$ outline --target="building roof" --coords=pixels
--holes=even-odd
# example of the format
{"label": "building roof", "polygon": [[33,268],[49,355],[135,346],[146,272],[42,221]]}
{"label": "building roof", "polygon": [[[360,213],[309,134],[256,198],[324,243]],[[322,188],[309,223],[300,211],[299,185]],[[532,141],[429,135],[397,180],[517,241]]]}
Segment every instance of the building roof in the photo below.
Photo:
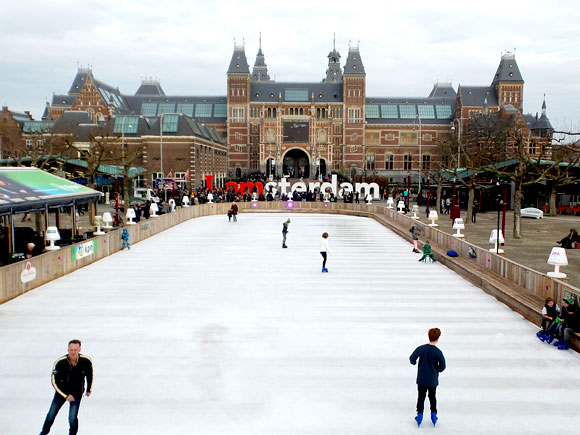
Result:
{"label": "building roof", "polygon": [[52,103],[50,104],[54,107],[71,107],[75,101],[77,97],[76,95],[59,95],[53,94]]}
{"label": "building roof", "polygon": [[270,78],[265,60],[265,57],[262,51],[261,42],[261,33],[260,35],[260,43],[258,53],[257,53],[255,62],[252,73],[252,81],[270,81]]}
{"label": "building roof", "polygon": [[456,98],[456,92],[450,82],[436,82],[431,92],[427,98]]}
{"label": "building roof", "polygon": [[140,96],[166,96],[161,86],[159,81],[150,79],[143,79],[141,84],[137,91],[136,91],[135,95]]}
{"label": "building roof", "polygon": [[362,61],[358,47],[349,47],[349,51],[344,69],[344,74],[365,74],[365,70]]}
{"label": "building roof", "polygon": [[95,124],[92,118],[86,111],[65,111],[54,124],[51,130],[53,134],[71,135],[76,142],[89,142],[92,136],[104,136],[110,133],[111,127],[109,123]]}
{"label": "building roof", "polygon": [[370,124],[403,125],[414,124],[420,121],[422,125],[449,125],[453,120],[455,101],[455,97],[438,98],[434,97],[422,98],[394,97],[381,97],[379,98],[367,97],[365,114],[366,122]]}
{"label": "building roof", "polygon": [[515,53],[507,52],[502,55],[498,68],[492,82],[492,85],[496,85],[500,82],[510,82],[523,83],[524,81],[522,76],[519,70],[517,63],[515,59]]}
{"label": "building roof", "polygon": [[485,105],[485,101],[487,98],[487,106],[499,107],[497,93],[493,86],[462,86],[460,85],[458,89],[462,104],[464,106],[482,107]]}
{"label": "building roof", "polygon": [[150,118],[155,118],[159,116],[163,113],[182,113],[188,116],[209,124],[220,123],[224,123],[227,117],[227,97],[223,96],[145,96],[126,96],[125,99],[130,107],[130,114],[140,115]]}
{"label": "building roof", "polygon": [[234,50],[227,73],[230,74],[250,74],[250,72],[247,60],[245,53],[244,46],[235,45]]}
{"label": "building roof", "polygon": [[251,82],[250,98],[250,102],[278,103],[280,97],[282,102],[305,103],[311,103],[313,98],[315,103],[338,103],[342,102],[342,96],[343,92],[341,83],[320,82],[307,83],[309,82],[287,82],[283,83],[273,82],[261,83]]}

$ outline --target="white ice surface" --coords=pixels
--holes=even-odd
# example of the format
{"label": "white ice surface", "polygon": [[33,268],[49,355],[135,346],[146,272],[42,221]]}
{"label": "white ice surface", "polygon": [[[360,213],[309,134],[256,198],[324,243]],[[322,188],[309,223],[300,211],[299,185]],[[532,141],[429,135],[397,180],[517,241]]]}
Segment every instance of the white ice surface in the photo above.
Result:
{"label": "white ice surface", "polygon": [[[292,214],[287,249],[281,249],[281,229],[285,214],[240,214],[238,223],[229,223],[223,215],[192,220],[0,306],[0,435],[38,434],[53,395],[50,373],[54,360],[65,352],[69,338],[83,339],[83,352],[93,358],[95,377],[93,395],[81,402],[80,435],[216,434],[315,434],[350,435],[438,433],[443,434],[516,434],[575,433],[580,394],[580,357],[544,344],[534,336],[538,328],[440,264],[419,264],[410,244],[369,218]],[[440,421],[435,429],[428,420],[418,430],[415,423],[416,369],[407,359],[415,347],[426,342],[426,329],[436,326],[442,329],[440,346],[449,366],[441,376],[438,394]],[[322,231],[329,231],[332,252],[327,266],[331,273],[322,275],[319,242]],[[59,415],[51,433],[68,434],[66,404]]]}

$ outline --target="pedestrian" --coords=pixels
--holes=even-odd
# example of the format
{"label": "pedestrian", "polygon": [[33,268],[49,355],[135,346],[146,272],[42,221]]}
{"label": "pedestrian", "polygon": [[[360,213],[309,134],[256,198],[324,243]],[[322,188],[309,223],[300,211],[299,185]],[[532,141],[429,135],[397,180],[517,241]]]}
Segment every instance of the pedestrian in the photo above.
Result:
{"label": "pedestrian", "polygon": [[472,207],[472,223],[476,223],[476,217],[479,210],[479,202],[476,200],[478,199],[474,199]]}
{"label": "pedestrian", "polygon": [[125,228],[123,228],[121,236],[122,241],[122,245],[121,249],[123,250],[126,246],[130,251],[130,242],[129,237],[130,239],[130,235],[127,229]]}
{"label": "pedestrian", "polygon": [[451,205],[451,201],[449,197],[448,196],[445,200],[445,209],[444,214],[449,214],[450,212]]}
{"label": "pedestrian", "polygon": [[357,204],[361,203],[359,201],[360,193],[359,191],[355,191],[354,195],[355,199],[355,203]]}
{"label": "pedestrian", "polygon": [[288,231],[289,232],[288,228],[291,221],[289,217],[286,222],[283,223],[283,230],[282,228],[283,239],[282,248],[287,248],[286,243],[286,239]]}
{"label": "pedestrian", "polygon": [[237,222],[238,207],[236,203],[233,203],[230,210],[231,210],[232,215],[234,223],[235,222]]}
{"label": "pedestrian", "polygon": [[81,348],[81,340],[73,339],[68,344],[68,352],[54,363],[51,380],[55,391],[54,397],[43,425],[40,435],[48,434],[60,409],[65,402],[69,402],[69,434],[73,435],[78,433],[78,414],[82,397],[85,390],[85,378],[86,380],[86,397],[90,397],[92,391],[93,377],[93,368],[91,359],[84,355],[80,354]]}
{"label": "pedestrian", "polygon": [[322,268],[322,272],[324,273],[328,273],[328,269],[324,266],[326,266],[327,259],[327,255],[331,253],[331,251],[328,242],[328,236],[329,236],[327,232],[322,233],[322,239],[320,245],[320,252],[323,258]]}
{"label": "pedestrian", "polygon": [[413,244],[413,248],[412,252],[415,253],[420,253],[420,251],[418,249],[418,243],[419,235],[420,235],[415,226],[416,225],[412,225],[411,229],[409,231],[411,232]]}
{"label": "pedestrian", "polygon": [[25,258],[28,259],[36,255],[34,249],[35,251],[35,244],[31,242],[30,241],[27,245],[27,249],[25,254]]}
{"label": "pedestrian", "polygon": [[445,359],[440,349],[436,346],[438,342],[441,332],[439,328],[432,328],[428,330],[429,343],[418,347],[411,355],[409,359],[411,364],[415,365],[418,358],[419,360],[417,379],[418,390],[417,411],[416,421],[418,426],[420,426],[423,418],[424,403],[427,392],[429,398],[431,414],[431,422],[435,425],[438,419],[437,412],[436,389],[438,385],[438,379],[439,373],[444,371],[446,367]]}

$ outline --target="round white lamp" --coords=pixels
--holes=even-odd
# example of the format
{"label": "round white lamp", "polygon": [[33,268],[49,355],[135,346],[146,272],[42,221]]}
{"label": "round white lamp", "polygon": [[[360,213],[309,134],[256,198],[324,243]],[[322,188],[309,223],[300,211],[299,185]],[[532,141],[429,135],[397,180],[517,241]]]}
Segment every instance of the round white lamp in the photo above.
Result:
{"label": "round white lamp", "polygon": [[489,243],[494,243],[494,248],[490,249],[489,248],[489,252],[494,252],[500,254],[504,253],[504,249],[498,248],[498,244],[505,243],[505,240],[503,234],[501,230],[499,230],[499,237],[498,239],[497,233],[497,229],[493,229],[491,233],[489,241]]}
{"label": "round white lamp", "polygon": [[436,210],[430,210],[429,214],[428,219],[432,221],[430,225],[429,223],[428,226],[433,227],[438,227],[438,224],[435,223],[436,220],[438,220],[438,214]]}
{"label": "round white lamp", "polygon": [[453,229],[457,230],[457,232],[452,236],[455,237],[459,238],[463,238],[466,236],[460,232],[462,231],[460,230],[465,229],[465,227],[464,222],[462,218],[456,218],[453,225]]}
{"label": "round white lamp", "polygon": [[394,201],[392,197],[390,195],[387,200],[387,208],[392,209],[394,208]]}
{"label": "round white lamp", "polygon": [[137,223],[132,220],[135,218],[136,218],[136,213],[134,209],[132,208],[128,208],[127,211],[126,216],[127,220],[128,218],[127,225],[133,225]]}
{"label": "round white lamp", "polygon": [[210,191],[207,196],[208,202],[211,203],[213,202],[213,195]]}
{"label": "round white lamp", "polygon": [[555,266],[555,271],[546,273],[548,276],[554,278],[565,278],[568,276],[564,273],[560,272],[560,266],[564,266],[568,265],[567,255],[565,249],[560,247],[553,247],[547,263]]}
{"label": "round white lamp", "polygon": [[417,205],[413,205],[412,209],[413,215],[412,217],[411,215],[411,219],[417,220],[421,218],[416,214],[419,212],[419,206]]}
{"label": "round white lamp", "polygon": [[96,215],[94,219],[96,230],[93,234],[96,235],[103,235],[106,233],[100,229],[103,223],[102,218],[101,216]]}
{"label": "round white lamp", "polygon": [[47,250],[56,250],[60,249],[60,247],[54,245],[54,242],[60,240],[61,238],[57,227],[55,226],[48,226],[45,235],[45,240],[47,240],[50,242],[49,246],[44,247]]}
{"label": "round white lamp", "polygon": [[184,195],[182,199],[182,206],[185,207],[189,207],[190,205],[190,200],[188,196],[186,195]]}
{"label": "round white lamp", "polygon": [[400,200],[398,203],[397,208],[398,213],[404,213],[405,204],[404,201]]}
{"label": "round white lamp", "polygon": [[155,217],[160,217],[156,214],[157,212],[158,210],[159,212],[159,208],[155,202],[152,202],[150,206],[150,217],[157,218]]}
{"label": "round white lamp", "polygon": [[367,204],[372,204],[372,195],[370,193],[367,195],[366,202],[367,200]]}
{"label": "round white lamp", "polygon": [[111,229],[113,228],[112,223],[113,223],[113,219],[110,212],[106,212],[104,214],[103,212],[102,220],[104,224],[103,227],[105,229]]}

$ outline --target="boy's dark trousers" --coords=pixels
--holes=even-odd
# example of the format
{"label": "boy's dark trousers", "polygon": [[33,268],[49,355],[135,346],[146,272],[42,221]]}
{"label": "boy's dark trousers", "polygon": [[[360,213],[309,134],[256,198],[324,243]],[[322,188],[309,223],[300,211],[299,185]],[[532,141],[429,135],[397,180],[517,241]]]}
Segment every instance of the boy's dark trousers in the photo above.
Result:
{"label": "boy's dark trousers", "polygon": [[428,387],[419,385],[418,390],[417,413],[423,414],[424,408],[424,403],[427,393],[429,398],[431,412],[437,413],[436,388],[438,387]]}

